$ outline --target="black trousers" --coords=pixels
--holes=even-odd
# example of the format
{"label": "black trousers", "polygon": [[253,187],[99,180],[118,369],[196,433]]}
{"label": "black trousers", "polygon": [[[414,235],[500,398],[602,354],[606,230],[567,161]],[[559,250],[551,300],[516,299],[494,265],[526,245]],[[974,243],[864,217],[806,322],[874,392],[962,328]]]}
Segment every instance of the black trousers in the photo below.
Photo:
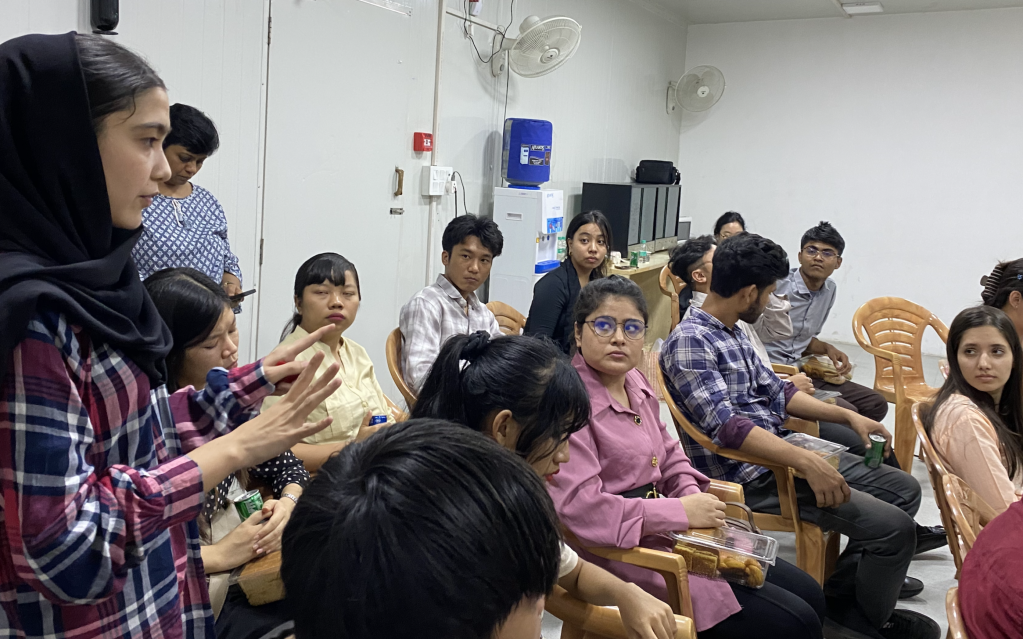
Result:
{"label": "black trousers", "polygon": [[[817,508],[815,495],[806,480],[796,478],[795,486],[801,519],[849,537],[849,541],[825,587],[827,596],[850,601],[853,617],[841,621],[842,625],[855,628],[878,629],[887,621],[895,607],[916,546],[916,525],[913,519],[921,504],[920,484],[910,474],[883,465],[873,470],[865,466],[861,457],[842,452],[838,469],[851,489],[851,501],[834,508]],[[768,472],[744,484],[746,503],[753,511],[777,514],[781,512],[776,481],[773,474]]]}
{"label": "black trousers", "polygon": [[293,625],[284,600],[258,606],[251,606],[239,585],[232,585],[229,590],[227,598],[215,625],[217,639],[260,639],[293,634]]}
{"label": "black trousers", "polygon": [[837,405],[879,422],[883,420],[888,411],[888,402],[881,394],[872,389],[850,381],[837,385],[831,384],[818,379],[813,379],[812,382],[815,388],[822,390],[836,391],[843,394],[836,400]]}
{"label": "black trousers", "polygon": [[779,559],[769,570],[763,588],[755,589],[729,584],[742,610],[714,626],[698,634],[699,639],[750,639],[754,637],[789,639],[821,639],[823,622],[826,612],[825,595],[815,580],[792,564]]}

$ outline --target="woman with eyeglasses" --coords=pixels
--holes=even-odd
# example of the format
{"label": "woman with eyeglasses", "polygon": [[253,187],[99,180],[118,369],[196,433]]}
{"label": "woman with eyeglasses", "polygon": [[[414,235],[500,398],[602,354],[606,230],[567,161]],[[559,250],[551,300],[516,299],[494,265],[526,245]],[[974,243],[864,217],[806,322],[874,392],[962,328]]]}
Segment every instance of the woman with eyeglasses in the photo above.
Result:
{"label": "woman with eyeglasses", "polygon": [[[639,286],[627,278],[613,276],[592,282],[581,292],[574,311],[576,355],[572,361],[589,393],[592,413],[588,424],[569,438],[569,458],[550,482],[550,492],[563,524],[587,547],[649,548],[671,550],[671,541],[663,533],[699,528],[719,528],[725,524],[725,504],[707,492],[710,481],[692,467],[689,458],[661,421],[658,399],[647,380],[636,368],[641,359],[648,316],[647,305]],[[689,574],[688,578],[695,623],[701,639],[759,636],[821,638],[825,605],[823,593],[812,577],[779,559],[761,589],[748,588]],[[599,558],[579,548],[581,556],[666,601],[668,592],[663,578],[653,571]]]}

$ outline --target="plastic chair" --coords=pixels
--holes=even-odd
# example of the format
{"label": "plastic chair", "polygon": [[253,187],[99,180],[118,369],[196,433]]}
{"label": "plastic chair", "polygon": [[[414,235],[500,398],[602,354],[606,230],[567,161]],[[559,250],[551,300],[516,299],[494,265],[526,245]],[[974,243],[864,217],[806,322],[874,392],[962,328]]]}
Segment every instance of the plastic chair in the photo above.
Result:
{"label": "plastic chair", "polygon": [[[618,609],[611,607],[596,606],[582,601],[571,596],[561,586],[555,586],[554,592],[546,598],[545,611],[563,621],[561,639],[595,639],[599,638],[616,639],[629,639]],[[674,639],[696,639],[695,626],[691,618],[676,615],[677,628]]]}
{"label": "plastic chair", "polygon": [[888,402],[895,404],[895,422],[894,445],[896,456],[902,469],[911,472],[916,437],[910,413],[913,402],[930,400],[938,390],[927,384],[924,377],[921,345],[925,330],[929,325],[943,341],[947,341],[948,329],[944,323],[927,309],[905,299],[894,297],[883,297],[868,301],[857,310],[853,318],[853,332],[859,345],[875,357],[875,374],[874,389],[883,395]]}
{"label": "plastic chair", "polygon": [[669,331],[673,330],[681,322],[681,314],[679,304],[679,295],[686,285],[682,280],[671,272],[670,263],[661,269],[658,280],[660,291],[671,299],[672,303],[670,311],[671,313],[671,325]]}
{"label": "plastic chair", "polygon": [[[696,442],[713,453],[732,460],[764,467],[774,473],[778,487],[781,515],[755,512],[754,521],[758,527],[766,531],[794,532],[796,536],[797,566],[816,580],[822,585],[833,570],[839,554],[840,534],[824,530],[813,524],[801,521],[794,484],[795,472],[791,467],[778,465],[765,459],[716,445],[706,434],[694,427],[682,413],[667,389],[662,371],[658,370],[657,378],[681,439],[683,432]],[[786,428],[818,436],[817,423],[791,419],[786,424]]]}
{"label": "plastic chair", "polygon": [[944,496],[949,506],[952,521],[958,536],[962,543],[961,553],[964,558],[976,541],[977,537],[981,531],[997,514],[987,502],[970,488],[960,477],[950,473],[942,478]]}
{"label": "plastic chair", "polygon": [[415,403],[416,395],[408,385],[404,379],[401,369],[401,351],[403,338],[400,328],[396,328],[389,334],[385,344],[385,354],[389,372],[393,381],[404,398],[409,409]]}
{"label": "plastic chair", "polygon": [[945,496],[943,478],[950,475],[924,429],[923,420],[925,413],[931,405],[923,403],[915,403],[911,410],[911,416],[921,447],[921,457],[927,470],[935,501],[938,507],[942,523],[947,535],[950,551],[953,557],[957,570],[957,578],[962,565],[962,561],[965,553],[962,549],[964,544],[957,533],[952,518],[952,513]]}
{"label": "plastic chair", "polygon": [[958,591],[958,587],[954,586],[947,592],[945,603],[948,622],[948,628],[947,639],[969,639],[965,627],[959,606]]}
{"label": "plastic chair", "polygon": [[511,306],[505,303],[498,301],[493,301],[486,304],[486,306],[496,317],[502,333],[506,335],[520,335],[526,323],[526,317]]}

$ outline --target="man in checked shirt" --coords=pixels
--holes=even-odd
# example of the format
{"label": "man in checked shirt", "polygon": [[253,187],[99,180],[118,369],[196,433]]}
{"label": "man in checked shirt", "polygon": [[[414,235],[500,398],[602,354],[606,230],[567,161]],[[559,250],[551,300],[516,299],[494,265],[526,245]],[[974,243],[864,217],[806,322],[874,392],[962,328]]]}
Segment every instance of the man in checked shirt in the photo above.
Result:
{"label": "man in checked shirt", "polygon": [[[885,437],[886,454],[890,454],[891,435],[880,423],[838,406],[826,404],[782,381],[761,361],[746,335],[735,327],[737,320],[755,324],[780,280],[788,274],[787,254],[780,246],[756,234],[732,237],[715,252],[710,292],[703,304],[674,330],[663,347],[660,362],[669,392],[689,421],[717,444],[794,468],[800,475],[795,484],[802,519],[847,536],[850,540],[824,590],[828,598],[828,616],[833,623],[870,637],[939,639],[939,628],[932,620],[915,612],[895,608],[898,599],[919,593],[923,583],[907,578],[908,567],[917,550],[917,527],[913,519],[921,503],[919,482],[905,472],[886,466],[870,469],[859,456],[841,452],[837,470],[819,456],[785,441],[787,415],[847,425],[866,441],[870,433]],[[755,511],[781,514],[776,477],[766,468],[717,456],[683,434],[683,444],[695,468],[710,477],[743,484],[747,505]]]}

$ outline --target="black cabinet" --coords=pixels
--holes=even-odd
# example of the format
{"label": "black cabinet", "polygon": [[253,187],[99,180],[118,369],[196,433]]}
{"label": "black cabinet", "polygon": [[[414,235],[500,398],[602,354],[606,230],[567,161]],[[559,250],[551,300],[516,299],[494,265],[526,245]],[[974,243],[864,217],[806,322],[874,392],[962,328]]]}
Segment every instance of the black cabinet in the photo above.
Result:
{"label": "black cabinet", "polygon": [[681,198],[681,185],[616,184],[604,183],[583,183],[581,211],[600,210],[609,220],[613,237],[611,250],[619,251],[626,259],[631,251],[640,250],[642,241],[646,242],[647,250],[651,252],[673,248],[677,243],[681,230],[682,239],[689,239],[689,223],[683,223],[680,228],[679,217]]}

